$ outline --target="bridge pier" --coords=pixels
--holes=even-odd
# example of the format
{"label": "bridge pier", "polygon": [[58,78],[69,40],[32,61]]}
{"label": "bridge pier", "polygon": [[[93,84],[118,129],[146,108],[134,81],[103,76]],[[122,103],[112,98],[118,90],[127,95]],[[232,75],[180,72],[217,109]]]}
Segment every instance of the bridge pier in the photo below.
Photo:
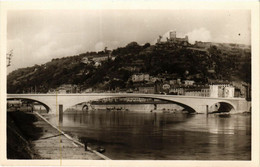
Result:
{"label": "bridge pier", "polygon": [[63,122],[63,105],[61,103],[59,106],[59,122]]}

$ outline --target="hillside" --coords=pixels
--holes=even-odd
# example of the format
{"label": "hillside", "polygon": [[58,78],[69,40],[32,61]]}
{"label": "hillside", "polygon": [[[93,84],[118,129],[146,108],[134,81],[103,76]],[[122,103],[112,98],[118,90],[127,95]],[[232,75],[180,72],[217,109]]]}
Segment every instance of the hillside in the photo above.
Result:
{"label": "hillside", "polygon": [[[127,46],[110,51],[94,52],[89,52],[78,55],[56,59],[41,65],[37,65],[30,67],[19,69],[12,72],[7,76],[7,89],[8,93],[27,93],[31,92],[46,93],[50,90],[55,89],[64,84],[69,84],[76,85],[80,91],[90,88],[97,90],[103,90],[128,89],[134,87],[130,79],[133,74],[142,73],[146,73],[156,77],[166,74],[172,78],[191,79],[198,83],[206,84],[209,79],[235,81],[251,82],[251,52],[245,52],[241,49],[235,54],[225,52],[216,46],[212,46],[204,50],[191,45],[175,44],[176,45],[161,44],[151,45],[148,43],[142,46],[135,42],[131,42]],[[109,59],[93,61],[96,57],[103,57],[110,57]],[[83,61],[84,58],[91,59],[88,63]],[[111,59],[112,55],[115,59]]]}

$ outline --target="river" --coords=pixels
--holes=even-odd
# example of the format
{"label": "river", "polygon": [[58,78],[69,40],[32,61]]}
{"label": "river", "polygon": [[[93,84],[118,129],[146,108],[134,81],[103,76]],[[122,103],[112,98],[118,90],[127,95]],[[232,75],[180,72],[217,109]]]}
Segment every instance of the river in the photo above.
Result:
{"label": "river", "polygon": [[[251,160],[251,114],[238,114],[223,118],[216,115],[195,114],[195,115],[176,113],[157,113],[126,111],[113,111],[98,110],[85,113],[63,114],[63,122],[59,124],[62,130],[85,143],[94,149],[99,146],[104,147],[106,151],[102,153],[112,159],[123,160]],[[58,125],[57,116],[48,118],[51,123]]]}

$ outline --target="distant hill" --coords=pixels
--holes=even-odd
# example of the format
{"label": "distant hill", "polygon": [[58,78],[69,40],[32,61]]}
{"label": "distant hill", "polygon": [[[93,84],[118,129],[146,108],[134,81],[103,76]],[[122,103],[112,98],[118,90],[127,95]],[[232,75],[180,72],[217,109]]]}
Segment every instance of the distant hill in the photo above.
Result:
{"label": "distant hill", "polygon": [[[176,77],[183,79],[191,79],[201,83],[207,83],[209,79],[217,79],[233,81],[242,81],[251,83],[251,51],[247,52],[242,49],[222,50],[215,46],[205,49],[197,48],[189,44],[185,45],[181,43],[177,44],[168,44],[170,43],[151,45],[148,43],[142,46],[135,42],[131,42],[125,47],[115,49],[111,52],[104,51],[100,52],[89,52],[69,57],[65,57],[57,59],[53,59],[49,62],[45,64],[19,69],[12,72],[7,76],[7,89],[8,93],[24,93],[33,91],[45,93],[52,89],[55,89],[61,85],[66,84],[70,84],[77,85],[82,90],[89,88],[94,88],[97,90],[112,90],[117,88],[124,89],[130,88],[133,86],[129,78],[134,74],[139,73],[147,73],[154,77],[163,74],[171,74]],[[82,60],[86,57],[109,57],[105,60],[100,61],[101,65],[97,66],[93,60],[87,63]],[[114,60],[110,59],[109,56],[115,56]]]}

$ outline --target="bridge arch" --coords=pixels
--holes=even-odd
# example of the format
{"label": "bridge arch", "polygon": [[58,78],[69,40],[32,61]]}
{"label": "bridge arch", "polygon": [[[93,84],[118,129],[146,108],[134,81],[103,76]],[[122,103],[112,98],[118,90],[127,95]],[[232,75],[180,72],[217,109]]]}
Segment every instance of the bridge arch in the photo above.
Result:
{"label": "bridge arch", "polygon": [[82,108],[82,111],[86,111],[85,112],[89,110],[89,109],[88,105],[84,105]]}
{"label": "bridge arch", "polygon": [[224,101],[221,101],[217,102],[210,106],[210,108],[209,108],[211,112],[229,112],[233,110],[236,110],[236,108],[232,103]]}
{"label": "bridge arch", "polygon": [[154,98],[152,99],[157,99],[165,101],[168,101],[178,105],[182,107],[187,111],[190,113],[196,113],[196,110],[192,107],[186,104],[178,102],[174,100],[168,100],[161,98]]}
{"label": "bridge arch", "polygon": [[[102,97],[101,97],[94,100],[99,100],[109,98],[147,98],[160,100],[165,101],[172,102],[170,103],[176,104],[184,108],[184,110],[189,112],[190,113],[194,113],[197,111],[194,108],[186,104],[176,101],[177,100],[166,99],[158,97],[154,97],[140,96],[142,95],[138,96],[129,96],[120,95],[116,96]],[[88,107],[88,109],[91,108],[90,104],[88,103],[90,103],[91,99],[90,101],[86,101],[82,102],[81,103],[85,103],[84,102],[89,104],[90,105],[85,104],[87,105],[84,105],[82,106],[87,108]],[[77,103],[77,104],[81,104],[79,103]]]}
{"label": "bridge arch", "polygon": [[33,99],[29,98],[26,98],[19,97],[15,98],[7,98],[7,100],[24,100],[32,102],[36,102],[44,106],[47,111],[48,112],[49,112],[51,108],[46,104],[38,100]]}

